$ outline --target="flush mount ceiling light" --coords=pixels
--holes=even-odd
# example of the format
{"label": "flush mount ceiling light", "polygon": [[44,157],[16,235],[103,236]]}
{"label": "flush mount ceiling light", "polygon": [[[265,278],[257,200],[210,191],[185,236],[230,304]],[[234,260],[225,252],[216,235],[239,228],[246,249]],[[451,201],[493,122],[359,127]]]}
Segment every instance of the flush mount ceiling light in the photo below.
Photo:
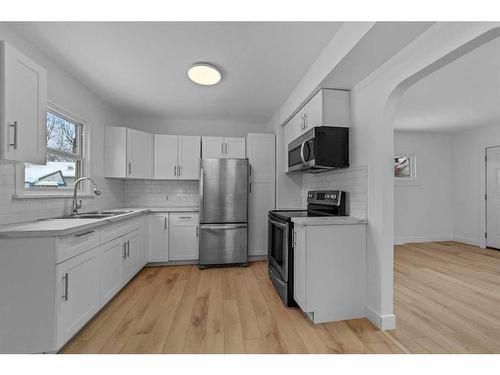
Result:
{"label": "flush mount ceiling light", "polygon": [[188,77],[194,82],[201,85],[208,86],[217,84],[221,80],[222,76],[221,72],[216,66],[206,63],[197,63],[192,65],[188,71]]}

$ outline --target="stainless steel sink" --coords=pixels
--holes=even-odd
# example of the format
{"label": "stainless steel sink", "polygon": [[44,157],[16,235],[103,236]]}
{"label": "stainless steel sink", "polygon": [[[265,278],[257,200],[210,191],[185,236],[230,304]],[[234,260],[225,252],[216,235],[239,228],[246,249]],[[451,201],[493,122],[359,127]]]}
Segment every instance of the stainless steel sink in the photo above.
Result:
{"label": "stainless steel sink", "polygon": [[53,218],[40,219],[37,221],[54,220],[77,219],[99,219],[112,217],[128,213],[133,211],[105,211],[97,212],[99,211],[96,211],[92,212],[88,212],[75,215],[70,215]]}

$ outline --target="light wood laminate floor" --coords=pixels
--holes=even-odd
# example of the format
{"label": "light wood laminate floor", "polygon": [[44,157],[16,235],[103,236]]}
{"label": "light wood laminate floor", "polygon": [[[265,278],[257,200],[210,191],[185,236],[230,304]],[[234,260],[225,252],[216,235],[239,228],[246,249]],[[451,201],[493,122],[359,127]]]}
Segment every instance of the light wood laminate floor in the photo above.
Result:
{"label": "light wood laminate floor", "polygon": [[63,348],[62,353],[496,353],[500,353],[500,252],[452,242],[409,244],[395,247],[395,311],[397,318],[397,329],[385,332],[379,331],[366,319],[361,319],[314,325],[296,308],[284,308],[267,276],[267,265],[263,262],[251,263],[248,268],[224,268],[201,270],[194,266],[151,267],[143,269],[116,297]]}

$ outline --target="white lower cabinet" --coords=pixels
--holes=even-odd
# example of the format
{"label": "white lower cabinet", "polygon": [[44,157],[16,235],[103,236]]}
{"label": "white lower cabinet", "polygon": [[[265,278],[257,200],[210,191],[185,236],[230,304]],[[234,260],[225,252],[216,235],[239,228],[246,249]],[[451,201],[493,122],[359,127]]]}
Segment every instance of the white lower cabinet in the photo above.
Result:
{"label": "white lower cabinet", "polygon": [[56,266],[56,276],[57,286],[56,290],[57,326],[57,336],[56,341],[58,349],[81,328],[99,309],[99,291],[98,270],[98,258],[96,249],[93,249],[61,263]]}
{"label": "white lower cabinet", "polygon": [[122,268],[123,282],[124,284],[128,282],[135,274],[138,270],[141,257],[140,250],[141,252],[139,241],[139,234],[138,230],[136,230],[124,236],[123,241],[124,250],[124,254],[122,258],[123,270]]}
{"label": "white lower cabinet", "polygon": [[190,212],[182,212],[180,213],[170,213],[169,244],[169,261],[195,260],[199,259],[199,217],[198,213]]}
{"label": "white lower cabinet", "polygon": [[149,254],[148,258],[149,262],[168,262],[169,258],[169,245],[168,247],[169,232],[168,228],[169,226],[168,213],[161,213],[157,214],[149,214]]}
{"label": "white lower cabinet", "polygon": [[293,235],[294,251],[294,299],[305,314],[315,323],[361,318],[366,316],[366,224],[310,225],[300,225],[295,222]]}
{"label": "white lower cabinet", "polygon": [[100,282],[100,307],[104,306],[121,288],[123,284],[122,277],[122,260],[125,256],[125,246],[122,238],[118,238],[101,246],[100,253],[100,274],[99,278]]}

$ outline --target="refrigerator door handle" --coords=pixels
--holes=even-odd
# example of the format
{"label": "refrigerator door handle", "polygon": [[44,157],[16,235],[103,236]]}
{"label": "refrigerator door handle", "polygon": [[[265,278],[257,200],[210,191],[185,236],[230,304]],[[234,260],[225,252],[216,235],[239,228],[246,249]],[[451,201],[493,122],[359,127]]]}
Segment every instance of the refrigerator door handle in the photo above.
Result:
{"label": "refrigerator door handle", "polygon": [[203,191],[204,185],[204,180],[203,182],[204,176],[204,172],[203,168],[200,168],[199,190],[199,218],[200,222],[203,222],[204,220],[203,212],[204,200],[203,201],[204,195]]}
{"label": "refrigerator door handle", "polygon": [[245,223],[241,223],[243,224],[237,224],[217,225],[212,225],[202,224],[200,227],[201,230],[230,230],[235,229],[246,228],[247,224]]}

